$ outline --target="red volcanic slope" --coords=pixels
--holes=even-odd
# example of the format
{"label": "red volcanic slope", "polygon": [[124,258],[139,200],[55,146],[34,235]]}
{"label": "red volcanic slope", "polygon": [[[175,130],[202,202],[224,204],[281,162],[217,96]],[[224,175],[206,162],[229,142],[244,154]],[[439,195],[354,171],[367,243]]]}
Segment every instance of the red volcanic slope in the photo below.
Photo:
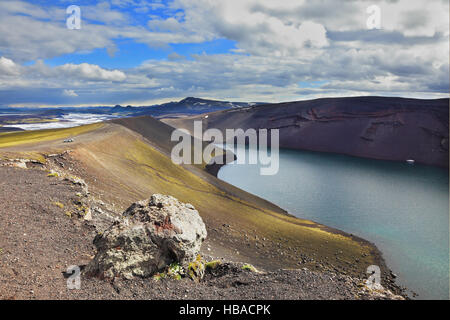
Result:
{"label": "red volcanic slope", "polygon": [[218,128],[222,130],[229,128],[264,128],[280,130],[280,147],[339,153],[362,157],[399,161],[413,159],[420,163],[448,167],[449,157],[449,99],[424,100],[389,97],[352,97],[350,98],[330,98],[257,106],[249,108],[228,110],[211,113],[207,119],[203,119],[204,128]]}

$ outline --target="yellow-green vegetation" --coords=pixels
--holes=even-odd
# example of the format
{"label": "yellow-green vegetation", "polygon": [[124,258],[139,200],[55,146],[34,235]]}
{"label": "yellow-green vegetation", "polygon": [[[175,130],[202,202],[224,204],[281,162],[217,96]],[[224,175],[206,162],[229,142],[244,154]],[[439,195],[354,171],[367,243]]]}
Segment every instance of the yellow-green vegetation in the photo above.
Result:
{"label": "yellow-green vegetation", "polygon": [[[83,165],[83,169],[96,178],[98,182],[92,182],[97,191],[104,194],[123,211],[130,203],[147,198],[154,193],[160,193],[172,195],[181,201],[191,203],[198,211],[207,225],[220,228],[225,223],[233,226],[225,231],[224,246],[245,253],[247,257],[259,258],[259,252],[252,248],[227,241],[227,239],[241,239],[244,232],[266,239],[264,244],[277,246],[269,248],[268,252],[291,252],[291,255],[284,254],[271,259],[281,267],[298,267],[295,255],[299,253],[305,254],[324,264],[329,261],[336,267],[336,263],[359,272],[364,271],[367,265],[378,264],[371,252],[373,248],[365,243],[357,241],[346,235],[338,233],[314,222],[285,215],[260,199],[254,197],[243,191],[223,183],[194,167],[174,165],[169,156],[163,154],[138,134],[117,124],[95,124],[76,128],[0,134],[0,147],[59,139],[107,126],[107,130],[102,130],[88,142],[75,146],[72,156]],[[339,254],[339,261],[333,260]],[[49,150],[41,150],[42,155]],[[297,249],[296,254],[291,249]]]}
{"label": "yellow-green vegetation", "polygon": [[168,267],[167,274],[168,276],[173,279],[177,280],[181,280],[181,279],[184,274],[184,270],[182,266],[181,266],[177,263],[173,263]]}
{"label": "yellow-green vegetation", "polygon": [[84,133],[100,128],[104,124],[98,123],[70,128],[56,129],[50,129],[31,131],[24,131],[14,132],[0,133],[0,148],[8,147],[25,144],[35,143],[54,140],[61,139],[66,139],[66,138]]}
{"label": "yellow-green vegetation", "polygon": [[214,261],[207,262],[205,265],[205,269],[213,270],[217,268],[217,267],[221,265],[221,261],[219,260],[212,260]]}
{"label": "yellow-green vegetation", "polygon": [[72,213],[69,211],[65,211],[65,215],[69,217],[70,219],[72,217]]}
{"label": "yellow-green vegetation", "polygon": [[242,266],[242,270],[246,270],[252,272],[256,272],[254,273],[258,272],[256,268],[253,265],[249,264],[245,264]]}
{"label": "yellow-green vegetation", "polygon": [[[371,253],[372,247],[343,234],[338,233],[316,223],[273,211],[260,200],[256,202],[242,190],[234,189],[234,195],[226,192],[192,171],[173,163],[170,158],[158,151],[139,136],[127,130],[118,128],[117,132],[106,139],[100,139],[85,146],[79,152],[79,159],[104,180],[102,185],[108,185],[103,191],[115,195],[115,199],[123,199],[124,208],[132,202],[148,198],[151,193],[169,194],[184,202],[193,204],[206,223],[216,223],[220,225],[227,223],[236,225],[240,228],[227,230],[229,237],[242,237],[242,232],[253,231],[260,239],[265,238],[279,248],[292,252],[294,248],[299,252],[312,256],[316,260],[325,263],[333,258],[339,253],[339,263],[358,272],[377,262]],[[283,268],[298,266],[296,259],[285,255],[275,260]],[[246,248],[236,248],[240,251]],[[250,249],[247,254],[253,254]],[[332,260],[333,265],[338,262]]]}
{"label": "yellow-green vegetation", "polygon": [[11,120],[7,120],[2,123],[7,124],[31,124],[42,123],[59,122],[59,119],[53,119],[49,118],[45,119],[39,118],[24,118],[26,119]]}
{"label": "yellow-green vegetation", "polygon": [[76,214],[80,217],[85,217],[88,213],[90,209],[89,208],[89,207],[83,204],[80,204],[76,206]]}
{"label": "yellow-green vegetation", "polygon": [[138,165],[138,169],[146,174],[147,177],[153,176],[152,177],[153,182],[157,184],[154,188],[161,190],[161,193],[173,194],[174,188],[178,194],[182,192],[186,195],[183,198],[187,200],[192,189],[206,192],[211,190],[211,185],[205,181],[186,170],[180,166],[174,164],[163,155],[152,148],[147,144],[140,140],[136,140],[126,149],[125,158],[130,160],[134,163]]}
{"label": "yellow-green vegetation", "polygon": [[152,276],[153,280],[158,281],[163,279],[167,276],[166,275],[165,273],[156,273],[156,274]]}
{"label": "yellow-green vegetation", "polygon": [[54,201],[56,202],[53,202],[53,206],[54,205],[60,208],[61,209],[65,208],[64,207],[64,206],[65,205],[60,202]]}
{"label": "yellow-green vegetation", "polygon": [[158,281],[162,279],[169,278],[175,280],[181,280],[181,278],[185,275],[183,267],[178,264],[178,263],[175,262],[170,264],[167,268],[165,272],[160,272],[153,275],[153,280]]}
{"label": "yellow-green vegetation", "polygon": [[39,162],[37,163],[45,164],[46,162],[45,156],[42,153],[33,151],[25,152],[5,152],[1,151],[0,154],[0,160],[4,161],[8,161],[10,159],[18,159],[18,158],[22,159],[26,159],[31,160]]}
{"label": "yellow-green vegetation", "polygon": [[205,270],[205,262],[202,258],[200,254],[198,254],[196,260],[188,264],[187,273],[190,278],[196,282],[198,282],[202,280],[204,276]]}
{"label": "yellow-green vegetation", "polygon": [[56,172],[52,172],[48,174],[47,177],[59,177],[59,174]]}

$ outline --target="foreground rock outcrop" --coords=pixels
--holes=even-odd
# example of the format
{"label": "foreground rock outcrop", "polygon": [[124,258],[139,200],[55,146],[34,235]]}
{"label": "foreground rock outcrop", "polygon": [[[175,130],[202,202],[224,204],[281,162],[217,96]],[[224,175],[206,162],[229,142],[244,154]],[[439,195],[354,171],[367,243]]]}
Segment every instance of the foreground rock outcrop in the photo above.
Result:
{"label": "foreground rock outcrop", "polygon": [[[205,275],[201,282],[193,282],[188,276],[178,280],[168,277],[158,281],[137,277],[131,280],[117,277],[112,281],[104,281],[96,277],[87,277],[82,273],[80,290],[67,290],[69,264],[86,265],[95,253],[92,247],[93,229],[91,223],[79,223],[79,219],[67,217],[64,212],[68,205],[79,199],[76,193],[82,192],[82,186],[63,179],[48,178],[48,172],[35,169],[27,170],[0,166],[0,197],[0,211],[3,215],[0,224],[0,299],[42,299],[75,300],[122,299],[142,300],[219,299],[233,300],[324,299],[394,299],[402,298],[379,290],[372,290],[365,285],[365,280],[345,275],[338,270],[334,272],[303,268],[295,270],[274,270],[270,272],[265,271],[264,266],[258,266],[258,273],[241,263],[230,262],[229,258],[221,258],[221,252],[210,251],[211,255],[202,255],[205,262]],[[55,199],[67,205],[63,210],[52,203]],[[147,208],[149,201],[145,201],[142,206]],[[94,221],[99,213],[93,212]]]}
{"label": "foreground rock outcrop", "polygon": [[86,268],[86,273],[104,278],[124,277],[129,279],[135,277],[148,277],[175,261],[182,265],[194,260],[200,249],[202,243],[207,235],[206,228],[198,212],[192,205],[182,203],[173,197],[157,194],[153,194],[150,199],[134,203],[123,214],[122,219],[118,220],[103,233],[97,235],[93,241],[98,250],[96,255]]}

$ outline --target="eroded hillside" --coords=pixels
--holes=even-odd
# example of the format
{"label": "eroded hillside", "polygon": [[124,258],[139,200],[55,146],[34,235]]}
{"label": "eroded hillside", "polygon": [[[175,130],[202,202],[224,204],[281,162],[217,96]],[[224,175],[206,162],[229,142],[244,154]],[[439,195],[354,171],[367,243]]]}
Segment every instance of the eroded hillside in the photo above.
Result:
{"label": "eroded hillside", "polygon": [[217,128],[223,131],[228,128],[280,129],[280,147],[325,152],[330,152],[377,159],[400,161],[412,159],[420,163],[445,167],[449,161],[449,99],[426,100],[385,97],[353,97],[351,98],[330,98],[265,105],[236,110],[226,110],[209,114],[207,118],[200,116],[178,119],[168,119],[164,121],[175,127],[185,128],[192,131],[194,119],[203,121],[203,128]]}

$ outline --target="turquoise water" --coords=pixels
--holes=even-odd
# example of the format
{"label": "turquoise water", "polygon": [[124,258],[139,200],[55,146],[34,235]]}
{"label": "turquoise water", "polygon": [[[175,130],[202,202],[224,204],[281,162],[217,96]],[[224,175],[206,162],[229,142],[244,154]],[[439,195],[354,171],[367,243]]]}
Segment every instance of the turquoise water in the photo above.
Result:
{"label": "turquoise water", "polygon": [[297,217],[308,219],[357,235],[374,243],[381,250],[389,268],[398,275],[397,283],[403,285],[419,294],[418,299],[449,299],[449,182],[447,170],[429,166],[357,158],[341,155],[289,150],[280,150],[280,161],[279,172],[273,176],[263,176],[259,174],[259,166],[231,164],[222,167],[218,175],[220,179],[275,203]]}

